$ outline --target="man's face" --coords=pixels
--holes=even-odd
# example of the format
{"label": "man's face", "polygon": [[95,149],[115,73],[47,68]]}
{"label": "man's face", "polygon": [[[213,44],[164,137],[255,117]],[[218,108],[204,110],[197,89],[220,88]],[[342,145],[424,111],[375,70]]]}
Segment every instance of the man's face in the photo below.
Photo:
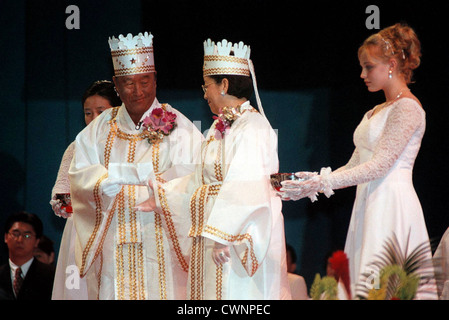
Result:
{"label": "man's face", "polygon": [[156,75],[153,71],[152,73],[148,73],[133,75],[122,76],[113,78],[117,91],[122,101],[128,110],[135,112],[145,112],[152,104],[156,96]]}
{"label": "man's face", "polygon": [[8,247],[10,257],[16,257],[24,259],[31,259],[34,254],[34,250],[38,245],[39,241],[36,237],[33,226],[27,223],[21,222],[15,222],[11,227],[9,231],[5,235],[5,242]]}

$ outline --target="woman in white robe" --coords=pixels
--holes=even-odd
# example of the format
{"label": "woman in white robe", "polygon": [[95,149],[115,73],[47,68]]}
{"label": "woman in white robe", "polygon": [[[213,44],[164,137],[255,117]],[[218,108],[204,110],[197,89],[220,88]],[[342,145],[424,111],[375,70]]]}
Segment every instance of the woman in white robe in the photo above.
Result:
{"label": "woman in white robe", "polygon": [[[205,45],[205,53],[212,53],[205,60],[210,59],[216,62],[212,67],[205,64],[203,90],[212,112],[218,116],[212,125],[203,144],[200,164],[192,175],[160,184],[155,183],[156,201],[165,218],[170,216],[182,240],[178,249],[178,256],[190,265],[187,293],[187,299],[236,299],[291,299],[287,276],[284,225],[280,201],[270,183],[270,174],[278,172],[277,136],[266,118],[249,104],[248,100],[253,90],[249,70],[249,48],[240,43],[233,46],[224,40],[216,46],[209,40]],[[244,59],[238,60],[246,68],[247,74],[228,74],[220,67],[233,67],[229,60],[237,56]],[[230,48],[228,52],[216,52],[217,46]],[[225,115],[233,119],[226,123]],[[230,55],[231,47],[235,56]]]}

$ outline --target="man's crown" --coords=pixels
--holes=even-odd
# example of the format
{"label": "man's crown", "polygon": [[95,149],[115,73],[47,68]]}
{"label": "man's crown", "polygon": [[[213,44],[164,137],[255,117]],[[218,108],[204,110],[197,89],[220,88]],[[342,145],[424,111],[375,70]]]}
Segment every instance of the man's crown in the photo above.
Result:
{"label": "man's crown", "polygon": [[136,36],[133,36],[130,32],[125,38],[122,34],[117,38],[113,37],[108,40],[110,46],[115,75],[120,76],[138,74],[142,73],[155,72],[154,56],[153,49],[153,34],[146,32],[144,34],[140,33]]}
{"label": "man's crown", "polygon": [[204,42],[204,57],[203,74],[204,76],[219,75],[237,75],[250,76],[249,62],[250,54],[250,47],[241,42],[233,44],[225,39],[215,44],[210,38]]}

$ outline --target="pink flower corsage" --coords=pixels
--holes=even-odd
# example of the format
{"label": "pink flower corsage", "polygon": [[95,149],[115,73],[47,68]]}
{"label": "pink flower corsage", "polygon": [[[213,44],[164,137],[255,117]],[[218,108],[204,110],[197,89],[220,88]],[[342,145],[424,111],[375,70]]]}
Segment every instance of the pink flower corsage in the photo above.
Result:
{"label": "pink flower corsage", "polygon": [[146,132],[148,136],[148,142],[151,144],[162,140],[164,136],[168,136],[172,132],[176,126],[176,121],[177,115],[174,113],[165,110],[161,108],[156,108],[152,110],[149,116],[145,117],[142,124],[144,132]]}
{"label": "pink flower corsage", "polygon": [[213,119],[217,120],[217,121],[215,125],[215,139],[219,140],[223,139],[226,132],[231,126],[234,121],[241,115],[240,110],[240,105],[234,108],[230,107],[225,107],[220,110],[221,111],[219,115],[217,116],[213,116]]}

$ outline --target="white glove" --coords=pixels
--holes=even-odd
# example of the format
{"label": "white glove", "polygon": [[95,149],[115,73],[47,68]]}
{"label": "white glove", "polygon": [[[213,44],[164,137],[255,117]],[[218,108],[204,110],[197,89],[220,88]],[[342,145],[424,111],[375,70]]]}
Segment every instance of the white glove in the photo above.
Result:
{"label": "white glove", "polygon": [[307,197],[309,197],[311,200],[313,202],[317,200],[318,191],[320,190],[321,182],[321,176],[317,176],[315,173],[310,179],[298,181],[290,180],[281,182],[282,188],[280,189],[281,195],[282,200],[293,200],[295,201]]}
{"label": "white glove", "polygon": [[301,178],[306,178],[309,180],[297,181],[285,181],[281,183],[283,187],[279,190],[283,193],[281,193],[282,200],[298,200],[307,197],[309,197],[312,202],[317,201],[318,192],[322,192],[329,198],[334,193],[329,182],[328,177],[332,171],[330,167],[326,167],[321,169],[320,174],[305,172],[298,172],[294,175]]}
{"label": "white glove", "polygon": [[71,216],[72,214],[66,212],[65,208],[62,208],[62,202],[58,199],[53,199],[55,200],[50,200],[50,203],[55,214],[56,215],[63,218],[67,218]]}
{"label": "white glove", "polygon": [[214,247],[212,253],[212,258],[215,264],[218,266],[222,264],[226,263],[231,260],[230,250],[229,246],[227,246],[217,242],[215,242]]}
{"label": "white glove", "polygon": [[122,186],[119,180],[112,179],[106,178],[101,184],[103,194],[109,197],[115,197],[120,191]]}
{"label": "white glove", "polygon": [[295,173],[295,176],[303,180],[308,180],[313,178],[317,176],[318,174],[317,172],[313,172],[301,171]]}

